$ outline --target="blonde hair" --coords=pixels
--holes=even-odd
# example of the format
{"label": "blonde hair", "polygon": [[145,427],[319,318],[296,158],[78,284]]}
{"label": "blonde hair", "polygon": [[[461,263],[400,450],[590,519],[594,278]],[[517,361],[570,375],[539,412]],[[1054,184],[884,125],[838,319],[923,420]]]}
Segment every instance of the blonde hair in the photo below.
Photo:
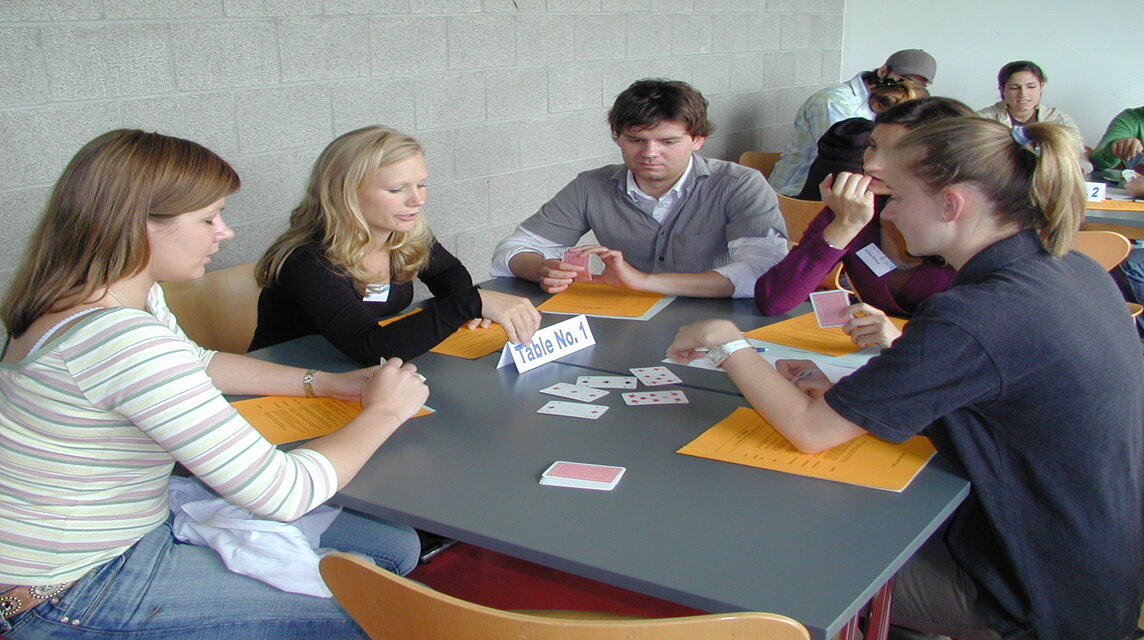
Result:
{"label": "blonde hair", "polygon": [[1068,251],[1083,219],[1086,199],[1082,173],[1075,149],[1075,140],[1065,128],[1049,123],[1036,123],[1014,132],[999,122],[978,118],[962,118],[940,120],[913,130],[895,144],[895,153],[914,154],[906,165],[909,171],[932,192],[960,183],[975,184],[993,203],[1002,222],[1037,230],[1043,245],[1053,256],[1060,257]]}
{"label": "blonde hair", "polygon": [[[363,292],[366,284],[377,282],[382,274],[373,273],[362,266],[369,253],[372,239],[370,228],[359,208],[357,190],[376,170],[423,154],[422,147],[414,138],[384,126],[373,125],[343,134],[328,145],[316,160],[302,201],[291,213],[288,230],[276,240],[258,262],[255,274],[260,286],[268,286],[276,280],[286,259],[301,245],[318,241],[326,258],[352,278],[359,292]],[[390,252],[390,280],[396,283],[409,281],[427,265],[433,241],[432,233],[422,217],[418,216],[413,231],[392,234],[386,244]]]}
{"label": "blonde hair", "polygon": [[179,215],[203,208],[240,189],[240,179],[232,167],[213,152],[192,141],[138,130],[113,130],[88,142],[69,162],[55,185],[41,219],[30,240],[23,261],[5,297],[0,314],[10,336],[20,337],[38,317],[96,297],[96,293],[118,280],[139,274],[151,261],[146,222],[165,222]]}

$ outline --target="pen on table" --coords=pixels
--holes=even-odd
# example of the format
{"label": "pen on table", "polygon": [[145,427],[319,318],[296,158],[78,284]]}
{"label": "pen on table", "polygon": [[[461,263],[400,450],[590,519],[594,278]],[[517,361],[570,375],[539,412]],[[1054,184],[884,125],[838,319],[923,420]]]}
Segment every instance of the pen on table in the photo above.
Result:
{"label": "pen on table", "polygon": [[[767,347],[757,346],[753,346],[754,350],[758,353],[763,353],[767,351]],[[705,352],[709,351],[709,349],[696,349],[695,352]],[[664,355],[670,356],[670,354],[666,354]]]}
{"label": "pen on table", "polygon": [[790,379],[791,384],[795,384],[806,379],[812,377],[817,374],[817,369],[804,369]]}

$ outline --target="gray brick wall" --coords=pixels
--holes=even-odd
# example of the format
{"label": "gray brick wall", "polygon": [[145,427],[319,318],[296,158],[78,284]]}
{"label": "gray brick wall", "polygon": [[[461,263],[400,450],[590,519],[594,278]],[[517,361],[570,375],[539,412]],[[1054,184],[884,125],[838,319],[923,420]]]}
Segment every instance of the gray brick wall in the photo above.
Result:
{"label": "gray brick wall", "polygon": [[441,240],[483,280],[494,243],[581,170],[619,160],[603,121],[608,104],[631,80],[651,76],[688,80],[708,96],[717,128],[705,154],[733,160],[743,149],[781,149],[797,104],[820,85],[839,80],[843,0],[0,0],[0,217],[0,280],[8,281],[52,184],[68,159],[86,141],[109,128],[136,127],[186,137],[205,144],[231,161],[243,177],[244,189],[228,201],[227,217],[237,234],[212,263],[215,269],[256,259],[282,228],[316,154],[336,135],[365,124],[383,123],[416,135],[426,145],[431,187],[426,215]]}

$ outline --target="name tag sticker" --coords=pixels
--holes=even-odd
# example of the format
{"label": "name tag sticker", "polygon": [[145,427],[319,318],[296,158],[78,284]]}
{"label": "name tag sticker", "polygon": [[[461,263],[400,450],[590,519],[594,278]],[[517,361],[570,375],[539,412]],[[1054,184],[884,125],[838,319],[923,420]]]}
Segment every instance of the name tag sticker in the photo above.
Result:
{"label": "name tag sticker", "polygon": [[1106,197],[1106,191],[1107,185],[1102,182],[1085,182],[1086,194],[1088,201],[1103,201]]}
{"label": "name tag sticker", "polygon": [[518,372],[522,373],[595,344],[595,341],[585,316],[580,315],[536,331],[529,343],[517,345],[505,343],[497,368],[515,364]]}
{"label": "name tag sticker", "polygon": [[856,252],[856,254],[878,278],[882,276],[896,268],[894,264],[879,247],[872,243]]}
{"label": "name tag sticker", "polygon": [[363,302],[387,302],[391,286],[388,284],[370,284],[366,286],[365,296],[363,298]]}

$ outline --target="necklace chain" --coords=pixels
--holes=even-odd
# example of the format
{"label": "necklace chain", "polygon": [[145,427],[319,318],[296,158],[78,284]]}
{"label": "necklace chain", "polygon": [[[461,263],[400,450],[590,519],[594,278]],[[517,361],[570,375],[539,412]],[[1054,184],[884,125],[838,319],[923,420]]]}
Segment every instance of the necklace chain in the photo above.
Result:
{"label": "necklace chain", "polygon": [[119,298],[113,290],[108,286],[107,291],[111,296],[117,302],[122,306],[127,307],[127,305]]}

